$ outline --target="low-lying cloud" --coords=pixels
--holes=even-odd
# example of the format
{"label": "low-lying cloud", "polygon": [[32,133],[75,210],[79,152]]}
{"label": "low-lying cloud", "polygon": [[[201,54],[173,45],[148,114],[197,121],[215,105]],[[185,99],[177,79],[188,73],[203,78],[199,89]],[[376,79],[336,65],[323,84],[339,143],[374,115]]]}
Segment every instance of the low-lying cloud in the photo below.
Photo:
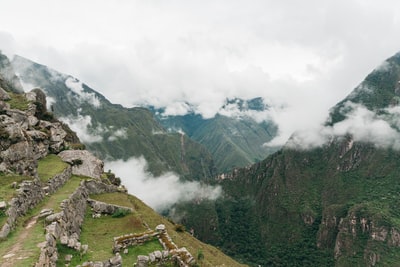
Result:
{"label": "low-lying cloud", "polygon": [[325,144],[335,136],[343,136],[347,134],[351,135],[354,141],[366,142],[373,144],[378,147],[387,148],[400,149],[400,132],[397,130],[400,129],[400,107],[398,106],[388,108],[380,110],[379,114],[366,108],[365,106],[348,101],[343,107],[342,110],[347,110],[346,119],[334,124],[333,126],[322,126],[302,131],[296,132],[288,142],[286,146],[295,148],[306,149],[317,147]]}
{"label": "low-lying cloud", "polygon": [[94,93],[89,93],[84,91],[82,82],[74,78],[70,77],[65,80],[65,85],[80,97],[75,98],[79,101],[86,102],[90,104],[96,108],[100,107],[101,104],[99,99],[98,99]]}
{"label": "low-lying cloud", "polygon": [[127,188],[129,193],[135,195],[157,211],[161,211],[170,207],[174,204],[182,201],[186,201],[208,199],[214,200],[221,196],[222,190],[220,186],[213,186],[207,185],[194,181],[180,181],[179,177],[176,174],[169,172],[157,177],[155,177],[147,171],[147,161],[142,157],[138,158],[131,158],[126,161],[121,160],[105,162],[105,168],[110,169],[118,176],[121,178],[122,182]]}
{"label": "low-lying cloud", "polygon": [[82,142],[88,144],[97,142],[101,142],[103,139],[103,137],[95,132],[101,132],[101,129],[92,129],[92,124],[91,117],[87,115],[82,115],[78,113],[78,115],[76,116],[61,117],[60,120],[67,124],[68,124],[71,129],[72,130],[76,132]]}
{"label": "low-lying cloud", "polygon": [[86,144],[101,142],[105,140],[104,135],[109,135],[107,139],[109,141],[115,141],[118,139],[127,139],[128,137],[127,128],[121,128],[117,129],[113,126],[107,126],[99,124],[95,127],[93,126],[92,119],[89,115],[84,115],[80,114],[81,110],[78,110],[78,115],[74,116],[60,117],[59,119],[65,123],[68,124],[71,129],[76,132],[81,141]]}

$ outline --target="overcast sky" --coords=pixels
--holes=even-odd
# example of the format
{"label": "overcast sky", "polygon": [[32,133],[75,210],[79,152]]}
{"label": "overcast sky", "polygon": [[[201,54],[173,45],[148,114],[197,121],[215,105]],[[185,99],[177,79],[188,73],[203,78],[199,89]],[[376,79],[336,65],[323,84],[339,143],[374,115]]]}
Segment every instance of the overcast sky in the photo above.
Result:
{"label": "overcast sky", "polygon": [[9,54],[16,53],[76,77],[104,95],[113,102],[129,106],[146,103],[158,106],[168,106],[171,113],[180,111],[181,103],[186,101],[196,106],[197,111],[207,117],[213,116],[225,98],[237,97],[248,98],[261,96],[272,106],[270,115],[279,124],[281,135],[274,144],[282,144],[293,131],[314,127],[326,117],[329,108],[346,96],[373,69],[386,59],[400,50],[400,1],[345,0],[264,1],[238,0],[157,0],[117,0],[94,0],[76,1],[40,0],[36,1],[6,0],[0,4],[0,49]]}

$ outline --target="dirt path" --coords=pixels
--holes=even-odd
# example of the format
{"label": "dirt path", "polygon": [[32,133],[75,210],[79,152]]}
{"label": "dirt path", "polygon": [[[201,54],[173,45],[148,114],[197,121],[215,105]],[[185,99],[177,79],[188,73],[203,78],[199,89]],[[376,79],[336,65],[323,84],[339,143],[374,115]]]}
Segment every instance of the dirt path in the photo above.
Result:
{"label": "dirt path", "polygon": [[23,229],[19,234],[14,244],[2,258],[2,262],[1,267],[11,267],[15,266],[17,261],[29,257],[29,255],[24,255],[24,252],[22,248],[22,245],[27,238],[31,232],[30,229],[34,226],[35,226],[37,222],[38,216],[34,216],[27,222],[25,227]]}

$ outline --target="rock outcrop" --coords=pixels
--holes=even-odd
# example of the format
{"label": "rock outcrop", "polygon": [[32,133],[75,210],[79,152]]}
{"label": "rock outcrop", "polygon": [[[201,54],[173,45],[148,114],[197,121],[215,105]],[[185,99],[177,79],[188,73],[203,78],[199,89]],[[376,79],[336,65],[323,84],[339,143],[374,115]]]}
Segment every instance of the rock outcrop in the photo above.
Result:
{"label": "rock outcrop", "polygon": [[72,173],[76,175],[80,175],[89,177],[97,179],[100,179],[101,175],[103,172],[104,163],[87,150],[65,150],[58,154],[62,160],[72,165]]}
{"label": "rock outcrop", "polygon": [[0,114],[0,145],[1,149],[0,156],[0,171],[5,173],[11,171],[15,173],[31,176],[36,176],[35,172],[37,165],[37,160],[44,157],[49,153],[57,153],[66,148],[68,143],[63,139],[67,136],[67,132],[63,128],[63,123],[56,121],[52,122],[38,119],[35,115],[37,113],[36,96],[41,95],[39,89],[34,89],[37,91],[28,93],[24,95],[20,95],[21,99],[27,96],[32,100],[25,99],[25,111],[11,108],[7,101],[7,95],[2,91],[1,95],[3,100],[0,100],[0,107],[2,107]]}

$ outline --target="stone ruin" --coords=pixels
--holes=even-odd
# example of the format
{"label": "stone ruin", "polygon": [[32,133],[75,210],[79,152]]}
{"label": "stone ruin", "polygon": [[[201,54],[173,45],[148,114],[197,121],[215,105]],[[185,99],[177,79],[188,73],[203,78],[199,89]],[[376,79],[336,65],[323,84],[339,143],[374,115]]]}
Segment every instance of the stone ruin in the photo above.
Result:
{"label": "stone ruin", "polygon": [[165,225],[160,224],[154,230],[150,230],[144,233],[140,234],[128,234],[117,237],[114,238],[113,253],[117,253],[128,248],[128,247],[133,246],[141,245],[156,238],[158,239],[160,243],[163,247],[163,251],[156,251],[152,252],[147,255],[139,255],[136,262],[135,267],[147,267],[151,263],[155,263],[159,264],[164,263],[170,261],[175,262],[178,266],[183,267],[188,267],[193,266],[196,262],[194,258],[186,248],[180,248],[172,241],[171,237],[167,233]]}

